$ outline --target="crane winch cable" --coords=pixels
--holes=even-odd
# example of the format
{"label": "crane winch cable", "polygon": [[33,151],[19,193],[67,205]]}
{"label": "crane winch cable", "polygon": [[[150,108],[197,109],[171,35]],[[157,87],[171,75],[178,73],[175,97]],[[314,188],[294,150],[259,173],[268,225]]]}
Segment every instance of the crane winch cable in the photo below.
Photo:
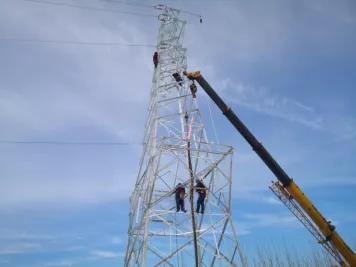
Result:
{"label": "crane winch cable", "polygon": [[217,144],[221,143],[220,142],[217,132],[214,119],[212,113],[209,100],[207,100],[207,104],[209,112],[209,115],[211,122],[214,133],[214,134]]}

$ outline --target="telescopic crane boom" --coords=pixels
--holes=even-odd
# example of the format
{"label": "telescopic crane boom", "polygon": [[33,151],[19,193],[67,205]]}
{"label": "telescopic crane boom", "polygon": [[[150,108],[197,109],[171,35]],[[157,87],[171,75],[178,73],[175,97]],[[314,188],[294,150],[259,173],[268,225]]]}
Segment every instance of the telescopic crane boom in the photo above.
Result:
{"label": "telescopic crane boom", "polygon": [[[279,182],[275,182],[273,186],[277,187],[282,192],[281,201],[283,196],[288,201],[293,201],[292,205],[300,213],[303,218],[298,218],[308,229],[315,236],[317,235],[318,240],[339,263],[342,266],[356,267],[356,255],[337,232],[331,222],[327,221],[292,179],[288,175],[260,142],[256,138],[232,110],[231,110],[199,72],[195,72],[183,73],[192,81],[191,88],[192,92],[196,93],[196,87],[193,81],[197,81],[198,83],[219,108],[229,121],[244,138],[267,166],[275,175]],[[291,211],[296,215],[295,210]],[[314,229],[309,229],[308,225]],[[313,230],[318,233],[313,233]],[[274,192],[276,191],[271,188]]]}

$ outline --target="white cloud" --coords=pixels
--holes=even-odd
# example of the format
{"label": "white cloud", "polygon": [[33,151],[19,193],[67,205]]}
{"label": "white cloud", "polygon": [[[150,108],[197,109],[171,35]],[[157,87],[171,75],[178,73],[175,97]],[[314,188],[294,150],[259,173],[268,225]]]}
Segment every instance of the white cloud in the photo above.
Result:
{"label": "white cloud", "polygon": [[235,81],[229,78],[226,78],[221,81],[216,81],[217,89],[221,91],[223,98],[228,99],[230,104],[232,103],[266,115],[282,119],[290,122],[294,122],[314,130],[328,133],[337,141],[349,141],[356,140],[356,118],[348,114],[342,114],[336,110],[331,116],[329,110],[318,110],[317,108],[288,97],[282,92],[278,93],[271,89],[263,86],[258,87],[247,84],[240,81]]}
{"label": "white cloud", "polygon": [[121,237],[117,236],[115,237],[113,237],[111,241],[113,243],[111,244],[119,245],[123,243],[123,241]]}
{"label": "white cloud", "polygon": [[105,250],[93,250],[92,252],[91,250],[91,255],[96,256],[94,257],[105,258],[117,258],[123,255],[121,254],[123,253],[116,252]]}
{"label": "white cloud", "polygon": [[323,122],[324,118],[315,112],[315,108],[290,98],[273,93],[267,87],[256,87],[245,84],[241,82],[236,82],[226,78],[222,83],[221,90],[226,99],[239,105],[261,113],[301,124],[314,129],[323,129]]}
{"label": "white cloud", "polygon": [[52,235],[42,234],[38,234],[30,233],[23,231],[15,231],[7,229],[0,229],[0,241],[1,241],[5,240],[6,242],[11,241],[46,241],[53,240],[55,237]]}
{"label": "white cloud", "polygon": [[269,196],[271,197],[264,197],[262,198],[262,202],[263,202],[273,205],[279,205],[283,204],[279,201],[278,201],[276,197],[275,197]]}
{"label": "white cloud", "polygon": [[309,179],[307,183],[305,183],[305,186],[312,187],[317,187],[324,186],[322,187],[345,186],[356,186],[356,177],[352,176],[335,176],[333,177],[323,177],[323,179]]}
{"label": "white cloud", "polygon": [[[51,204],[74,207],[79,204],[97,203],[111,201],[126,200],[131,190],[131,182],[123,186],[120,177],[116,177],[102,178],[101,182],[96,179],[87,180],[79,178],[65,182],[55,179],[51,180],[31,178],[33,179],[23,180],[21,186],[15,186],[19,181],[4,181],[0,184],[4,184],[1,189],[1,194],[2,202],[0,206],[2,208],[8,208],[9,205],[14,206],[41,205],[46,205]],[[133,179],[134,181],[134,175],[127,175]]]}
{"label": "white cloud", "polygon": [[78,261],[70,259],[64,260],[66,259],[61,259],[63,260],[52,261],[44,263],[44,266],[53,267],[69,267],[74,266],[74,264],[78,263]]}
{"label": "white cloud", "polygon": [[23,242],[21,243],[17,243],[5,245],[1,245],[0,248],[0,255],[23,254],[21,253],[30,253],[38,251],[42,249],[42,245],[38,243]]}
{"label": "white cloud", "polygon": [[247,235],[252,233],[253,229],[262,228],[280,228],[278,227],[288,228],[301,227],[297,220],[293,215],[287,215],[279,213],[244,213],[239,220],[234,222],[237,226],[237,228],[239,235]]}
{"label": "white cloud", "polygon": [[274,213],[247,213],[242,216],[246,219],[246,220],[252,223],[253,227],[268,227],[272,226],[275,227],[282,226],[293,227],[297,226],[297,219],[291,215],[278,214]]}

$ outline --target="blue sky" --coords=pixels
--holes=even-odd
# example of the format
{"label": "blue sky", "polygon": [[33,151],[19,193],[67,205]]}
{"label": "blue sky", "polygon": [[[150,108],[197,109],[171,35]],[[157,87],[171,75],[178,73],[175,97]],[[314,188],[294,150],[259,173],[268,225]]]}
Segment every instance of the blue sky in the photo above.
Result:
{"label": "blue sky", "polygon": [[[138,143],[142,140],[153,70],[151,60],[153,48],[145,47],[64,45],[24,43],[3,40],[2,38],[155,44],[159,22],[155,18],[47,5],[20,0],[2,0],[0,6],[0,140],[7,140],[105,142],[130,142],[130,146],[81,146],[0,144],[0,266],[99,266],[108,267],[121,265],[125,248],[128,213],[128,197],[135,181],[141,149]],[[348,243],[356,250],[356,233],[352,229],[356,221],[355,205],[356,173],[355,156],[356,146],[356,109],[354,104],[356,97],[356,6],[354,1],[213,1],[166,1],[169,5],[204,15],[202,25],[196,17],[185,15],[188,20],[185,43],[188,50],[188,65],[191,70],[201,70],[205,76],[301,187],[325,216],[336,224],[338,230]],[[295,250],[301,254],[319,249],[316,243],[267,189],[273,176],[203,93],[199,92],[198,99],[211,140],[234,146],[233,215],[241,243],[248,255],[254,255],[259,246]],[[156,14],[151,9],[91,0],[65,0],[69,3],[151,14]],[[218,133],[216,139],[209,114],[208,104]]]}

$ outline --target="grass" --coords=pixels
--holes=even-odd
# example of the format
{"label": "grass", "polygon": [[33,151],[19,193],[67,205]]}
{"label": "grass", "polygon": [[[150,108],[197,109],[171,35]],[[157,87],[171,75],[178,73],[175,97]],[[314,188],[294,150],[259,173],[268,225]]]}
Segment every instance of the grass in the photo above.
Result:
{"label": "grass", "polygon": [[325,251],[321,250],[317,250],[310,252],[306,254],[300,254],[291,250],[283,249],[276,250],[278,249],[272,247],[264,248],[258,247],[253,255],[248,257],[244,257],[245,266],[250,267],[334,267],[339,266],[331,256]]}

